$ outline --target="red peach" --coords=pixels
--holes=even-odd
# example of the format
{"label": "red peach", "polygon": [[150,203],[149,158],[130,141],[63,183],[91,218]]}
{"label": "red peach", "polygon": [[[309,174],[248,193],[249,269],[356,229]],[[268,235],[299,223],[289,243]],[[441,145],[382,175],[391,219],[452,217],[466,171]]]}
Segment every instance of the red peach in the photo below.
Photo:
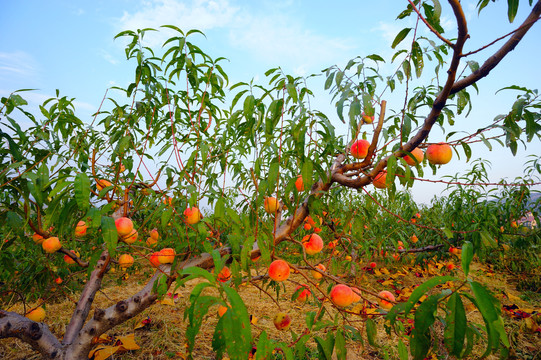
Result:
{"label": "red peach", "polygon": [[352,304],[354,299],[353,291],[348,285],[338,284],[333,287],[330,293],[330,297],[333,302],[336,306],[342,307],[346,307]]}
{"label": "red peach", "polygon": [[322,238],[318,235],[314,233],[314,234],[304,236],[302,240],[302,243],[305,250],[308,255],[313,255],[320,252],[323,248],[324,244]]}
{"label": "red peach", "polygon": [[368,153],[368,149],[371,143],[366,140],[362,139],[355,141],[351,147],[350,152],[353,157],[359,159],[364,158],[366,157]]}
{"label": "red peach", "polygon": [[287,280],[289,276],[290,272],[290,268],[287,262],[283,260],[274,260],[270,265],[268,269],[268,273],[270,278],[275,281],[280,282]]}
{"label": "red peach", "polygon": [[117,219],[116,218],[115,223],[118,235],[122,237],[127,236],[131,234],[134,228],[134,226],[132,220],[126,217],[121,217]]}
{"label": "red peach", "polygon": [[[396,301],[394,296],[391,292],[387,291],[382,291],[378,293],[378,296],[382,298],[378,298],[378,302],[380,306],[381,307],[386,310],[390,310],[393,306],[392,302]],[[380,299],[383,298],[385,299]],[[388,300],[383,300],[386,299]]]}
{"label": "red peach", "polygon": [[432,144],[428,146],[426,153],[427,158],[430,163],[435,164],[445,164],[449,163],[452,157],[452,149],[448,144],[444,143],[439,143],[437,144]]}

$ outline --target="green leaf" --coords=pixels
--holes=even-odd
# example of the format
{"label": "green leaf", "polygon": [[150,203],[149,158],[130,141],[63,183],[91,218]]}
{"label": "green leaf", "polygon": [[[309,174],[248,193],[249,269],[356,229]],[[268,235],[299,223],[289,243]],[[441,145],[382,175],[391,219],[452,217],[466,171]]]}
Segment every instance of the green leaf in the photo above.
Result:
{"label": "green leaf", "polygon": [[332,332],[328,332],[327,335],[326,339],[324,339],[318,336],[315,337],[320,356],[319,359],[331,360],[334,347],[335,338]]}
{"label": "green leaf", "polygon": [[103,239],[106,244],[108,250],[111,257],[115,256],[115,253],[118,241],[118,235],[117,230],[115,225],[115,221],[112,217],[106,216],[102,216],[101,221],[101,231]]}
{"label": "green leaf", "polygon": [[398,346],[398,351],[400,359],[401,360],[407,360],[409,359],[408,352],[406,345],[403,343],[402,339],[399,339]]}
{"label": "green leaf", "polygon": [[302,167],[301,173],[305,190],[309,190],[311,188],[313,181],[312,177],[313,175],[313,164],[311,160],[307,158],[303,164]]}
{"label": "green leaf", "polygon": [[251,351],[252,345],[251,328],[248,311],[240,295],[232,288],[228,286],[224,286],[223,288],[231,305],[230,309],[224,314],[223,318],[225,318],[224,331],[227,341],[226,346],[229,356],[233,359],[246,359],[246,355]]}
{"label": "green leaf", "polygon": [[253,95],[248,95],[245,99],[243,107],[245,119],[251,119],[253,115],[255,107],[255,99]]}
{"label": "green leaf", "polygon": [[368,318],[366,322],[366,328],[367,338],[370,345],[376,347],[378,346],[376,341],[377,335],[377,328],[375,322],[370,318]]}
{"label": "green leaf", "polygon": [[343,334],[343,330],[339,328],[336,332],[335,340],[336,358],[339,360],[346,360],[347,356],[347,351],[345,338]]}
{"label": "green leaf", "polygon": [[413,28],[404,28],[398,33],[393,42],[391,46],[394,49],[398,44],[404,40],[404,39],[409,33],[412,29]]}
{"label": "green leaf", "polygon": [[514,20],[517,13],[519,4],[519,0],[507,0],[508,4],[508,18],[510,23],[512,23]]}
{"label": "green leaf", "polygon": [[455,292],[450,297],[447,303],[446,327],[444,333],[444,341],[450,353],[459,358],[463,349],[467,326],[467,320],[465,310],[460,295]]}
{"label": "green leaf", "polygon": [[449,281],[453,281],[458,280],[454,277],[450,276],[441,276],[439,277],[435,277],[425,282],[416,288],[410,296],[405,306],[404,311],[404,316],[408,314],[413,308],[417,302],[421,297],[427,293],[427,291],[436,286],[445,283]]}
{"label": "green leaf", "polygon": [[442,294],[438,294],[430,296],[424,301],[421,304],[416,310],[414,318],[414,327],[410,336],[410,351],[414,359],[415,360],[423,360],[426,356],[430,348],[431,342],[430,328],[433,324],[435,320],[435,314],[439,300],[442,296]]}
{"label": "green leaf", "polygon": [[470,264],[473,258],[473,246],[471,242],[467,241],[463,243],[462,249],[461,260],[462,264],[462,268],[466,277],[468,275],[470,268]]}
{"label": "green leaf", "polygon": [[90,207],[90,180],[86,174],[87,173],[78,173],[75,177],[74,182],[74,186],[75,198],[78,206],[81,211],[87,212]]}
{"label": "green leaf", "polygon": [[184,283],[192,279],[199,278],[203,278],[207,280],[210,284],[214,284],[215,282],[215,278],[211,273],[204,269],[197,267],[194,266],[183,269],[182,274],[182,275],[187,277],[182,278],[182,283]]}
{"label": "green leaf", "polygon": [[269,340],[267,334],[265,330],[263,330],[263,331],[259,336],[259,337],[256,348],[257,350],[255,355],[256,355],[255,359],[258,360],[262,360],[270,358],[272,353],[272,344]]}
{"label": "green leaf", "polygon": [[412,60],[414,65],[417,78],[421,76],[424,65],[423,54],[422,50],[420,46],[417,41],[414,41],[412,45],[411,56],[412,54]]}
{"label": "green leaf", "polygon": [[336,73],[332,72],[328,75],[328,76],[325,83],[324,88],[326,90],[327,90],[332,86],[334,75]]}
{"label": "green leaf", "polygon": [[297,103],[298,101],[298,96],[295,84],[291,83],[288,83],[286,86],[287,91],[294,103]]}
{"label": "green leaf", "polygon": [[225,201],[221,196],[216,202],[214,212],[214,216],[218,219],[223,218],[225,215]]}

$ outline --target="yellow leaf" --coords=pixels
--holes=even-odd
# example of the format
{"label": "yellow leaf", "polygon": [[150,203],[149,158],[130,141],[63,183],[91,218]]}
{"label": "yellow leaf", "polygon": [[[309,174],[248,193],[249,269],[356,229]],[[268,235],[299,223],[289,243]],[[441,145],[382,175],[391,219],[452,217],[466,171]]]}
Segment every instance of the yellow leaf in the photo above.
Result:
{"label": "yellow leaf", "polygon": [[374,274],[377,276],[381,276],[382,274],[378,269],[374,269]]}
{"label": "yellow leaf", "polygon": [[159,302],[161,304],[173,306],[175,305],[174,300],[169,297],[166,297]]}
{"label": "yellow leaf", "polygon": [[384,267],[382,268],[381,269],[381,273],[388,275],[390,274],[389,270]]}
{"label": "yellow leaf", "polygon": [[118,337],[118,340],[122,343],[122,347],[126,350],[136,350],[140,349],[140,346],[135,343],[135,338],[133,333],[122,337]]}
{"label": "yellow leaf", "polygon": [[117,352],[120,348],[120,346],[103,346],[99,348],[94,350],[89,353],[89,357],[90,359],[93,355],[94,356],[93,360],[104,360],[106,359]]}

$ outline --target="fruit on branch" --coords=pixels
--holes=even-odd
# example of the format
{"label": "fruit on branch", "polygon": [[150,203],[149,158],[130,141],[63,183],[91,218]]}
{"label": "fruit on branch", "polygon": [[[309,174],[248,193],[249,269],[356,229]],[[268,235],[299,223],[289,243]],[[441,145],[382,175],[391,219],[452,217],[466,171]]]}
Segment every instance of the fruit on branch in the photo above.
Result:
{"label": "fruit on branch", "polygon": [[202,218],[202,216],[200,210],[196,207],[190,207],[185,209],[183,213],[185,218],[185,222],[190,225],[192,225],[198,223]]}
{"label": "fruit on branch", "polygon": [[322,250],[324,245],[323,242],[322,238],[318,235],[314,233],[313,234],[304,236],[302,240],[302,243],[306,253],[309,255],[313,255],[318,253]]}
{"label": "fruit on branch", "polygon": [[31,320],[37,322],[41,322],[45,319],[46,315],[46,311],[40,306],[28,312],[25,316],[26,317]]}
{"label": "fruit on branch", "polygon": [[377,267],[377,266],[376,262],[372,262],[368,265],[373,269]]}
{"label": "fruit on branch", "polygon": [[37,244],[41,245],[45,239],[44,238],[44,237],[36,233],[35,232],[32,236],[32,240]]}
{"label": "fruit on branch", "polygon": [[296,299],[297,302],[302,302],[302,303],[306,302],[309,297],[310,297],[311,293],[307,285],[303,284],[298,286],[297,286],[294,293],[295,293],[301,289],[303,289],[298,295],[298,296]]}
{"label": "fruit on branch", "polygon": [[306,223],[305,223],[303,227],[306,231],[309,231],[312,227],[310,224]]}
{"label": "fruit on branch", "polygon": [[42,246],[43,250],[47,253],[53,253],[57,251],[61,248],[61,244],[58,238],[59,237],[51,237],[47,239],[46,239],[42,242]]}
{"label": "fruit on branch", "polygon": [[275,281],[277,282],[281,282],[287,280],[289,276],[290,272],[290,268],[287,262],[283,260],[274,260],[270,265],[268,269],[268,273],[270,278]]}
{"label": "fruit on branch", "polygon": [[75,236],[77,237],[81,237],[87,234],[87,226],[85,222],[86,221],[79,221],[75,229]]}
{"label": "fruit on branch", "polygon": [[301,175],[298,175],[298,176],[295,182],[295,186],[298,192],[301,192],[305,190],[304,188],[304,184],[303,179]]}
{"label": "fruit on branch", "polygon": [[146,241],[147,246],[152,247],[150,248],[154,248],[156,246],[157,242],[158,241],[150,237],[148,237]]}
{"label": "fruit on branch", "polygon": [[[318,280],[322,278],[323,276],[321,273],[315,270],[311,270],[311,273],[314,278]],[[315,266],[315,267],[323,272],[327,271],[326,270],[326,268],[323,264],[319,264]]]}
{"label": "fruit on branch", "polygon": [[449,253],[454,254],[452,255],[460,256],[461,254],[461,249],[456,248],[451,246],[449,249]]}
{"label": "fruit on branch", "polygon": [[175,255],[175,250],[171,248],[163,248],[159,253],[159,260],[160,264],[168,264],[173,263],[176,253]]}
{"label": "fruit on branch", "polygon": [[228,307],[224,306],[225,305],[220,305],[218,308],[218,316],[221,317],[228,311]]}
{"label": "fruit on branch", "polygon": [[282,312],[278,312],[275,316],[273,320],[274,326],[275,324],[276,329],[281,330],[286,330],[290,327],[292,319],[291,318],[287,313]]}
{"label": "fruit on branch", "polygon": [[350,152],[353,157],[359,159],[364,158],[366,157],[368,153],[368,149],[370,145],[370,144],[367,140],[361,139],[356,141],[355,141],[351,147]]}
{"label": "fruit on branch", "polygon": [[159,260],[160,257],[159,252],[155,252],[150,255],[149,260],[152,266],[155,267],[159,267],[161,264]]}
{"label": "fruit on branch", "polygon": [[373,184],[376,188],[378,188],[382,189],[387,188],[386,180],[386,176],[387,172],[384,170],[379,173],[374,177]]}
{"label": "fruit on branch", "polygon": [[452,263],[448,263],[447,262],[446,267],[448,270],[453,270],[455,267],[456,266]]}
{"label": "fruit on branch", "polygon": [[121,241],[125,242],[127,244],[132,244],[136,241],[138,237],[138,233],[137,230],[133,229],[131,233],[127,236],[121,239]]}
{"label": "fruit on branch", "polygon": [[115,224],[117,231],[117,232],[120,237],[124,237],[129,235],[133,232],[134,226],[132,220],[126,217],[121,217],[115,220]]}
{"label": "fruit on branch", "polygon": [[357,287],[352,287],[352,295],[353,299],[352,303],[356,303],[360,301],[362,299],[361,294],[362,294],[360,289],[356,288]]}
{"label": "fruit on branch", "polygon": [[63,282],[62,278],[58,277],[55,279],[55,283],[59,285]]}
{"label": "fruit on branch", "polygon": [[231,279],[232,274],[230,270],[227,266],[224,266],[220,272],[217,277],[218,281],[222,282],[226,282]]}
{"label": "fruit on branch", "polygon": [[415,234],[410,237],[410,241],[413,243],[417,243],[418,241],[418,239],[416,235]]}
{"label": "fruit on branch", "polygon": [[124,254],[120,256],[118,262],[119,266],[124,269],[128,268],[132,266],[134,262],[134,258],[130,255],[128,254]]}
{"label": "fruit on branch", "polygon": [[[64,258],[63,258],[66,263],[70,265],[77,263],[68,255],[64,255]],[[80,254],[77,252],[73,250],[70,250],[70,252],[74,254],[76,257],[80,257]]]}
{"label": "fruit on branch", "polygon": [[349,286],[342,284],[338,284],[333,287],[330,293],[330,297],[333,303],[337,306],[342,307],[346,307],[352,304],[354,300],[354,296],[353,291]]}
{"label": "fruit on branch", "polygon": [[449,163],[452,157],[452,149],[448,144],[444,143],[439,143],[437,144],[433,144],[429,145],[427,149],[426,154],[428,161],[432,164],[445,164]]}
{"label": "fruit on branch", "polygon": [[[390,310],[393,306],[392,302],[396,301],[394,296],[391,292],[387,291],[382,291],[378,293],[379,298],[378,299],[378,303],[380,307],[386,310]],[[380,299],[383,298],[385,299]]]}
{"label": "fruit on branch", "polygon": [[278,211],[279,204],[276,198],[272,197],[265,197],[264,204],[264,208],[267,213],[271,214],[276,213],[277,209]]}
{"label": "fruit on branch", "polygon": [[167,196],[162,200],[163,204],[171,206],[172,204],[173,199],[171,197]]}
{"label": "fruit on branch", "polygon": [[374,119],[374,118],[373,114],[372,116],[368,115],[363,112],[361,115],[364,123],[369,124],[373,123]]}
{"label": "fruit on branch", "polygon": [[101,190],[102,190],[107,187],[112,186],[112,183],[108,181],[103,179],[100,179],[96,181],[96,186],[97,190],[101,192]]}
{"label": "fruit on branch", "polygon": [[408,165],[413,166],[417,165],[416,164],[415,160],[417,160],[418,163],[422,163],[422,162],[424,158],[424,153],[420,148],[416,148],[412,150],[411,153],[413,155],[414,159],[412,158],[408,155],[404,156],[404,159]]}
{"label": "fruit on branch", "polygon": [[155,228],[151,230],[149,234],[151,238],[156,239],[154,240],[159,240],[160,235],[159,234],[158,230]]}

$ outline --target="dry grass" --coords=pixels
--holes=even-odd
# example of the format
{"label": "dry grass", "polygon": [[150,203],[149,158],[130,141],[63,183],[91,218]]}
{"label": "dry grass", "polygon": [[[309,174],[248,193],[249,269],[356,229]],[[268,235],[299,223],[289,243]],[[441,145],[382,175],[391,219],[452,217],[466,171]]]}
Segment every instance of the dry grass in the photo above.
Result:
{"label": "dry grass", "polygon": [[[142,349],[122,354],[116,354],[110,359],[182,359],[186,349],[184,310],[189,305],[189,295],[193,286],[200,280],[193,280],[177,290],[179,296],[174,305],[156,304],[135,318],[111,330],[108,335],[114,337],[135,333],[135,340]],[[249,284],[238,289],[249,312],[259,320],[252,327],[252,333],[255,338],[265,329],[270,339],[292,342],[291,333],[276,330],[272,322],[273,315],[279,311],[277,306],[263,291]],[[409,265],[396,265],[390,269],[390,274],[377,275],[360,272],[352,279],[360,286],[371,291],[392,290],[392,284],[400,289],[411,287],[445,271],[433,266],[419,278]],[[485,265],[474,264],[471,277],[486,284],[504,305],[513,303],[522,309],[540,309],[541,303],[529,303],[519,298],[520,294],[509,282],[509,278],[504,274],[490,273]],[[392,359],[397,357],[396,346],[399,338],[395,335],[387,336],[383,328],[383,318],[376,316],[374,319],[378,326],[378,348],[348,341],[348,359],[382,359],[387,353]],[[518,358],[529,359],[540,358],[541,341],[539,333],[535,334],[529,333],[523,320],[514,319],[504,315],[505,323]],[[290,298],[297,284],[306,282],[300,275],[294,274],[289,281],[285,283],[286,291],[281,293],[278,300],[281,310],[290,314],[293,319],[291,329],[298,334],[305,330],[305,314],[310,311],[318,311],[317,303],[313,300],[303,304],[291,302]],[[144,269],[136,274],[132,274],[120,284],[109,283],[97,294],[94,306],[104,308],[138,291],[141,287],[150,269]],[[216,359],[211,344],[215,326],[218,320],[215,309],[211,309],[205,320],[197,337],[194,355],[195,359]],[[69,321],[74,305],[69,299],[55,303],[47,304],[47,323],[57,337],[61,337]],[[38,359],[39,357],[29,346],[17,340],[7,339],[0,342],[0,359]],[[440,339],[438,348],[433,350],[436,358],[448,358],[442,342],[443,330],[440,325],[434,327],[433,336]],[[468,319],[482,324],[482,319],[478,311],[468,307]],[[364,332],[364,323],[359,316],[351,315],[351,323]],[[328,312],[325,316],[330,319],[338,314],[327,301],[323,303]],[[146,318],[150,319],[150,324],[140,329],[134,330],[136,325]],[[482,354],[484,343],[480,343],[475,350],[476,354]],[[22,313],[22,305],[16,305],[11,309]],[[308,346],[315,350],[315,344],[308,342]],[[375,301],[375,298],[367,295],[368,300]],[[353,311],[358,310],[361,306],[353,307]],[[321,290],[326,291],[326,283]],[[317,335],[324,337],[323,332]]]}

